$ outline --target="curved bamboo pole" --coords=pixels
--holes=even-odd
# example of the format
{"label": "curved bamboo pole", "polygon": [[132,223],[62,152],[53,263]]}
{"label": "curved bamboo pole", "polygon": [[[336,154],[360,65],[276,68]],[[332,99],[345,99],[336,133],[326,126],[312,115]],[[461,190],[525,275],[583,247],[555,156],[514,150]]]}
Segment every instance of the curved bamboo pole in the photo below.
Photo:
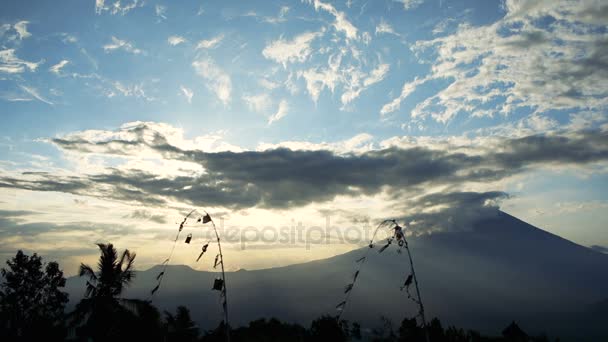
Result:
{"label": "curved bamboo pole", "polygon": [[[421,318],[426,342],[430,342],[424,308],[421,296],[412,256],[409,246],[404,234],[400,235],[403,240],[408,256],[412,276],[416,290],[417,298],[415,301],[419,307],[419,315]],[[342,309],[336,318],[338,322],[345,310],[349,299],[357,279],[359,272],[363,266],[367,259],[369,252],[374,246],[374,241],[379,230],[381,228],[388,225],[393,227],[391,229],[401,228],[394,219],[382,221],[376,228],[369,243],[369,248],[362,259],[363,259],[361,265],[357,268],[355,280],[352,282],[353,287],[347,294],[344,301],[342,303]],[[396,232],[389,240],[388,244],[390,244],[397,236]]]}
{"label": "curved bamboo pole", "polygon": [[215,224],[213,220],[209,214],[205,212],[205,213],[209,218],[214,230],[216,236],[220,258],[221,272],[223,284],[223,303],[222,305],[224,313],[225,330],[226,336],[226,341],[230,342],[230,329],[228,317],[227,292],[227,285],[225,275],[224,262],[222,250],[221,245],[221,241]]}
{"label": "curved bamboo pole", "polygon": [[418,283],[417,278],[414,267],[413,259],[409,247],[407,240],[406,241],[404,236],[404,245],[407,251],[413,278],[417,294],[420,313],[424,329],[426,342],[430,342],[428,331],[428,328],[425,315],[424,307],[421,296]]}

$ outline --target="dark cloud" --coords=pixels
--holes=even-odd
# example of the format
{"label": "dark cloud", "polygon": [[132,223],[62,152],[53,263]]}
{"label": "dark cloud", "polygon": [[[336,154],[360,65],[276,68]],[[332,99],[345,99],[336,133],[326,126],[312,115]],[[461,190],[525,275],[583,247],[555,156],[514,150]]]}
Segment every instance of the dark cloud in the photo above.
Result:
{"label": "dark cloud", "polygon": [[[565,135],[538,135],[512,139],[504,139],[500,145],[481,147],[477,155],[447,150],[437,150],[419,147],[404,149],[394,147],[357,154],[339,154],[329,151],[296,151],[285,149],[259,151],[210,153],[198,150],[184,150],[170,144],[165,137],[144,124],[129,129],[132,139],[95,142],[77,138],[52,140],[60,148],[77,151],[128,155],[135,150],[151,149],[161,154],[164,158],[199,163],[206,171],[201,175],[192,176],[164,177],[138,170],[125,171],[112,169],[108,173],[79,177],[61,177],[41,174],[21,179],[0,177],[0,186],[41,191],[58,191],[140,203],[149,206],[164,206],[167,199],[179,200],[197,206],[219,206],[235,209],[252,207],[287,208],[331,200],[338,195],[372,195],[384,191],[399,197],[404,191],[439,185],[457,186],[466,182],[486,182],[500,180],[539,165],[576,165],[608,160],[608,132],[588,131]],[[473,192],[455,199],[464,203],[475,200]],[[448,201],[450,206],[456,206],[448,198],[428,197],[433,201]],[[496,193],[483,193],[479,196],[501,197]]]}
{"label": "dark cloud", "polygon": [[125,216],[124,218],[128,218],[140,220],[147,220],[162,224],[167,223],[166,217],[163,215],[156,214],[158,215],[156,215],[147,210],[135,210],[130,214]]}
{"label": "dark cloud", "polygon": [[[422,233],[432,231],[460,231],[472,228],[473,223],[485,218],[496,217],[499,213],[499,205],[500,201],[509,197],[507,193],[496,191],[488,192],[454,192],[436,193],[424,196],[411,204],[410,212],[414,212],[399,219],[407,222],[414,231]],[[427,211],[424,210],[434,207],[438,209]]]}

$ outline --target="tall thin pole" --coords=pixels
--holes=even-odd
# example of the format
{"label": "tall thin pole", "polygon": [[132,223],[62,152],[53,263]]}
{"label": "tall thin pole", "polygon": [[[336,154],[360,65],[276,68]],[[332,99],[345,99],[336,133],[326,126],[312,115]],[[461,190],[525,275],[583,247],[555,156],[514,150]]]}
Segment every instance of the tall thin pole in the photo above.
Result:
{"label": "tall thin pole", "polygon": [[407,251],[410,263],[413,278],[416,289],[418,299],[418,303],[420,308],[420,313],[423,325],[425,336],[426,342],[430,342],[426,320],[425,315],[424,308],[421,297],[419,288],[417,278],[415,271],[412,256],[407,242],[404,238],[405,243],[405,247]]}
{"label": "tall thin pole", "polygon": [[221,270],[223,285],[223,294],[224,298],[223,306],[225,325],[226,342],[230,342],[230,330],[228,318],[227,290],[225,275],[224,264],[223,256],[222,251],[220,239],[216,226],[212,218],[211,220],[212,226],[213,226],[217,241],[221,262]]}

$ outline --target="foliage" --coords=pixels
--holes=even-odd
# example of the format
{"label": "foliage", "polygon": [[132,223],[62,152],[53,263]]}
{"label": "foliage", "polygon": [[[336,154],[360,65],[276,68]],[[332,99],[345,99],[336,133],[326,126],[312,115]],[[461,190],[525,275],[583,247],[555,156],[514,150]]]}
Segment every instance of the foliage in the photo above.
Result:
{"label": "foliage", "polygon": [[25,341],[36,340],[43,336],[45,340],[54,341],[62,340],[65,336],[64,319],[64,309],[68,299],[67,293],[61,291],[66,281],[61,270],[56,262],[50,262],[44,266],[42,259],[35,253],[30,257],[19,250],[14,258],[7,261],[8,269],[2,268],[1,273],[4,280],[0,286],[0,331],[4,340],[13,341]]}
{"label": "foliage", "polygon": [[71,325],[76,328],[76,333],[79,338],[90,338],[96,341],[103,341],[121,336],[135,334],[134,327],[138,325],[136,316],[141,315],[146,318],[150,316],[156,316],[153,329],[160,329],[160,316],[155,308],[151,309],[151,304],[145,301],[119,298],[122,293],[135,277],[134,262],[136,255],[127,249],[119,256],[117,251],[112,244],[98,244],[100,255],[96,271],[89,265],[81,264],[79,270],[79,276],[87,277],[85,297],[77,305],[71,316]]}
{"label": "foliage", "polygon": [[178,341],[182,342],[197,341],[199,336],[199,330],[196,326],[195,322],[191,320],[190,311],[186,307],[178,305],[175,316],[165,310],[165,329],[167,338],[166,341],[171,342],[176,342]]}

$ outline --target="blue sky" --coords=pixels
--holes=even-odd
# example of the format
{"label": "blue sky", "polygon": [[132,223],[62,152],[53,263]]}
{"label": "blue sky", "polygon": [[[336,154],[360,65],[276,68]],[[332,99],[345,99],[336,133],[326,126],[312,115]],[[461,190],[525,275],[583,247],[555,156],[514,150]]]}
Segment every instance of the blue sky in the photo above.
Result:
{"label": "blue sky", "polygon": [[[5,227],[0,238],[0,250],[9,256],[15,248],[85,250],[90,243],[106,238],[103,226],[78,244],[65,242],[80,233],[66,227],[77,224],[121,224],[142,242],[150,238],[132,213],[161,213],[158,231],[174,222],[184,208],[203,205],[228,214],[234,225],[272,221],[277,225],[294,220],[325,222],[318,212],[326,209],[366,216],[372,221],[388,215],[410,218],[419,202],[404,210],[394,203],[397,194],[420,199],[435,192],[505,193],[487,200],[520,218],[585,245],[608,245],[606,229],[606,148],[608,79],[606,5],[599,1],[450,1],[446,0],[324,1],[157,1],[3,1],[0,13],[0,169],[3,178],[0,202]],[[308,197],[306,189],[292,188],[294,199],[287,207],[268,204],[281,197],[247,177],[247,185],[263,192],[259,200],[236,205],[157,193],[132,179],[126,188],[160,198],[158,204],[114,195],[122,185],[98,181],[109,174],[144,172],[171,183],[188,176],[195,182],[211,172],[210,160],[186,160],[161,150],[146,134],[161,136],[182,152],[236,153],[244,159],[248,150],[257,158],[277,147],[328,152],[337,157],[365,158],[389,149],[430,151],[434,163],[438,154],[480,156],[485,163],[474,167],[491,169],[496,176],[453,181],[437,170],[438,178],[399,188],[388,182],[372,190],[369,184],[352,183],[342,192]],[[327,246],[303,255],[281,247],[275,261],[251,251],[251,261],[240,266],[253,268],[314,259],[347,250],[353,246]],[[26,236],[18,234],[24,223],[63,227]],[[87,191],[65,185],[76,181],[95,183]],[[519,139],[543,137],[564,145],[528,139],[524,150]],[[486,164],[511,152],[510,163]],[[430,203],[440,213],[456,203]],[[83,216],[73,215],[74,203],[84,204]],[[308,172],[324,178],[326,170],[322,165]],[[127,150],[118,140],[127,139],[139,147]],[[121,214],[98,213],[93,203]],[[143,262],[153,264],[159,261],[150,256]],[[145,251],[159,246],[143,243]],[[435,172],[418,165],[426,174]],[[69,146],[53,139],[69,140]],[[498,175],[499,168],[512,168]]]}

